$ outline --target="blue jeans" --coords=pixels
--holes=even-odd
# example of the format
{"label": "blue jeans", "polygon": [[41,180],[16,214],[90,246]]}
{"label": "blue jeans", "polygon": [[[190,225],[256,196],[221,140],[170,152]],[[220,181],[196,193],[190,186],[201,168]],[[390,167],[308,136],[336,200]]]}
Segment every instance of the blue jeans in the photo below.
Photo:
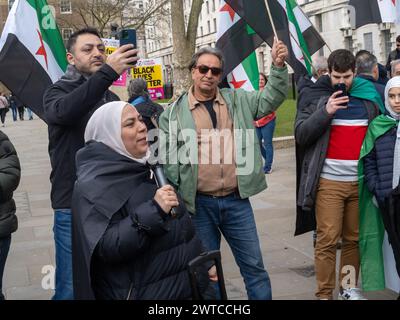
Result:
{"label": "blue jeans", "polygon": [[72,266],[72,218],[71,209],[57,209],[55,212],[53,232],[54,232],[56,263],[55,288],[55,295],[53,296],[53,300],[73,300],[73,289]]}
{"label": "blue jeans", "polygon": [[272,300],[272,294],[269,276],[264,267],[253,211],[250,203],[248,199],[241,199],[237,194],[233,194],[223,197],[215,197],[204,195],[197,195],[196,200],[196,214],[192,219],[197,233],[203,244],[207,250],[220,250],[221,232],[228,243],[244,280],[247,292],[248,298],[252,300]]}
{"label": "blue jeans", "polygon": [[33,114],[30,108],[26,108],[28,114],[29,120],[32,120],[33,118]]}
{"label": "blue jeans", "polygon": [[12,113],[13,121],[17,121],[17,107],[13,107],[13,106],[11,107]]}
{"label": "blue jeans", "polygon": [[8,235],[10,236],[4,238],[0,238],[0,300],[4,300],[4,296],[2,292],[2,282],[4,270],[11,242],[11,235]]}
{"label": "blue jeans", "polygon": [[270,122],[264,126],[259,128],[256,128],[257,135],[259,139],[261,151],[261,153],[265,161],[264,170],[265,174],[271,170],[272,166],[274,153],[273,144],[273,137],[276,123],[276,119],[275,119]]}

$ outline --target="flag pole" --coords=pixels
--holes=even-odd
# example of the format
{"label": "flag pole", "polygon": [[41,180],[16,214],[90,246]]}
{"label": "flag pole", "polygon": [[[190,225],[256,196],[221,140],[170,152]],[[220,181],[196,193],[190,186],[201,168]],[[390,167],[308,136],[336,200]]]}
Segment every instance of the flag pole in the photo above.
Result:
{"label": "flag pole", "polygon": [[301,46],[297,40],[290,31],[289,29],[289,33],[291,37],[296,43],[297,45],[300,49],[304,57],[308,62],[311,66],[312,70],[313,68],[315,72],[316,70],[312,62],[310,57],[306,54]]}
{"label": "flag pole", "polygon": [[276,29],[274,21],[272,18],[271,12],[270,9],[268,0],[266,2],[265,0],[267,12],[269,17],[269,21],[270,20],[274,35],[277,41],[279,40]]}
{"label": "flag pole", "polygon": [[329,45],[325,42],[325,46],[327,47],[330,52],[331,54],[332,52],[332,50]]}

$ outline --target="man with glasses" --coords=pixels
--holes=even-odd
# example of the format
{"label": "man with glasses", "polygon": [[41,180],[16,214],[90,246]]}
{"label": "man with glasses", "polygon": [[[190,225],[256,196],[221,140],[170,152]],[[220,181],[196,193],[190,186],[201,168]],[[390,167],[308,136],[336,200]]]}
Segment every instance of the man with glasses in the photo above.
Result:
{"label": "man with glasses", "polygon": [[[247,92],[241,89],[218,89],[224,66],[224,59],[220,50],[210,47],[202,48],[194,55],[189,67],[194,85],[160,116],[160,127],[163,133],[159,139],[168,147],[165,169],[167,177],[180,193],[193,217],[193,221],[197,232],[207,250],[219,250],[222,233],[230,246],[245,282],[247,293],[249,299],[267,300],[272,298],[269,276],[264,266],[252,208],[248,198],[266,189],[266,184],[260,149],[253,125],[253,120],[269,114],[276,110],[286,98],[288,89],[288,73],[285,61],[288,54],[287,47],[280,41],[275,41],[272,50],[273,63],[266,87],[261,91]],[[187,154],[190,159],[184,159]]]}
{"label": "man with glasses", "polygon": [[390,54],[389,54],[386,66],[387,71],[391,74],[391,78],[393,75],[390,73],[392,72],[391,67],[391,62],[395,60],[400,59],[400,34],[396,39],[396,49],[390,52]]}

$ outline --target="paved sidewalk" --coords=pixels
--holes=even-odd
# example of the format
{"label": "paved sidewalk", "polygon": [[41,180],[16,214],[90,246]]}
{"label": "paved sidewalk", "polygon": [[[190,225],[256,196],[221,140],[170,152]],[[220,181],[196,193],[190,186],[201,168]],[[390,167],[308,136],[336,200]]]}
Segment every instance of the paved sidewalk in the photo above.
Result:
{"label": "paved sidewalk", "polygon": [[[22,166],[22,176],[21,183],[15,194],[20,228],[13,235],[11,247],[5,270],[3,286],[7,299],[50,299],[53,294],[53,290],[44,290],[41,285],[43,277],[42,270],[45,266],[54,265],[54,247],[52,230],[53,214],[50,204],[50,185],[49,181],[50,165],[47,150],[47,126],[40,120],[12,122],[9,112],[5,128],[1,128],[10,138],[17,150]],[[274,299],[314,299],[315,281],[313,265],[312,233],[293,238],[295,219],[294,201],[295,197],[295,171],[294,148],[277,150],[272,174],[266,176],[270,188],[252,199],[265,263],[271,279]],[[229,299],[247,299],[242,279],[227,245],[223,242],[222,249],[224,271]],[[397,295],[387,290],[366,295],[372,299],[396,299]]]}

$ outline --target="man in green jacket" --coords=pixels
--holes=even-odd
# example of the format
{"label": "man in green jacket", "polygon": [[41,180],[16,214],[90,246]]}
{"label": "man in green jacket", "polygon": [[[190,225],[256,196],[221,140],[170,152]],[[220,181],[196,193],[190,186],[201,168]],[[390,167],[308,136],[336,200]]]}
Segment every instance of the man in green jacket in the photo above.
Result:
{"label": "man in green jacket", "polygon": [[248,198],[262,191],[267,187],[264,174],[260,149],[253,125],[253,121],[275,111],[285,99],[288,91],[288,74],[285,60],[288,54],[287,47],[280,41],[275,41],[272,50],[273,63],[267,86],[260,92],[247,92],[243,90],[218,89],[224,65],[224,58],[219,50],[209,47],[203,48],[195,54],[189,67],[194,85],[160,116],[161,159],[164,163],[167,177],[177,189],[183,198],[188,209],[193,215],[193,221],[197,232],[207,250],[216,250],[220,249],[221,231],[229,244],[245,282],[249,299],[267,300],[272,298],[269,276],[264,267],[253,211]]}

